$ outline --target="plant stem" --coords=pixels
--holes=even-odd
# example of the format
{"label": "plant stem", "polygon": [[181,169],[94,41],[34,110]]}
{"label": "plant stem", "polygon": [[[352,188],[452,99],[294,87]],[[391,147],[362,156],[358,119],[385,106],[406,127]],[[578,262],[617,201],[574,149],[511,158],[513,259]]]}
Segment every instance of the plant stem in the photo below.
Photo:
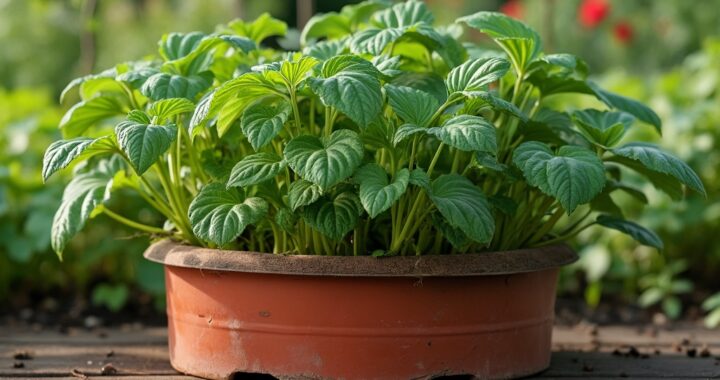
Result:
{"label": "plant stem", "polygon": [[101,211],[108,216],[113,219],[130,227],[135,229],[153,234],[167,235],[171,234],[169,232],[160,228],[155,227],[131,220],[118,214],[103,206],[102,205]]}

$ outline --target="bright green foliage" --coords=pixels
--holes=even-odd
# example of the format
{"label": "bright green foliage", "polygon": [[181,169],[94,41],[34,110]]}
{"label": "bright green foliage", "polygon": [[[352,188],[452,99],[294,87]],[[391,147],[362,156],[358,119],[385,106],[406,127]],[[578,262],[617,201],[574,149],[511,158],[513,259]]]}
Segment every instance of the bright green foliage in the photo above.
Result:
{"label": "bright green foliage", "polygon": [[177,128],[175,125],[162,125],[144,124],[133,121],[125,121],[118,124],[115,129],[115,133],[119,145],[128,158],[136,172],[141,175],[151,167],[158,159],[171,145],[176,138]]}
{"label": "bright green foliage", "polygon": [[[677,197],[687,187],[702,192],[702,185],[686,164],[648,145],[619,143],[636,119],[660,128],[659,118],[642,103],[610,93],[587,81],[587,64],[569,54],[543,55],[538,34],[520,22],[498,13],[481,12],[458,20],[491,37],[505,52],[491,52],[457,41],[455,28],[434,28],[434,18],[422,1],[394,3],[376,0],[348,6],[341,11],[313,17],[301,34],[302,52],[281,52],[262,46],[266,37],[285,34],[286,25],[265,15],[250,23],[236,20],[209,35],[201,33],[169,34],[160,41],[159,60],[125,63],[104,73],[75,80],[66,92],[77,89],[83,100],[69,112],[62,126],[68,138],[49,147],[44,172],[46,177],[76,161],[95,167],[94,155],[118,153],[115,157],[132,168],[111,185],[135,190],[170,223],[163,229],[124,218],[100,206],[107,197],[98,189],[67,197],[68,205],[88,202],[91,207],[72,228],[79,228],[95,209],[146,233],[203,246],[309,254],[340,255],[461,253],[545,245],[567,240],[591,225],[602,225],[624,232],[644,244],[661,247],[654,234],[623,218],[611,195],[615,190],[637,195],[614,166],[621,165],[642,173]],[[552,109],[546,98],[561,93],[595,96],[613,110]],[[62,234],[58,249],[75,232]],[[123,117],[110,132],[106,125]]]}
{"label": "bright green foliage", "polygon": [[51,233],[51,244],[54,250],[60,255],[69,241],[82,229],[85,224],[94,214],[96,209],[109,199],[116,174],[124,168],[123,162],[116,156],[111,159],[101,161],[96,168],[77,174],[67,186],[64,192],[61,204],[54,217]]}
{"label": "bright green foliage", "polygon": [[189,219],[193,226],[193,232],[200,238],[221,246],[225,245],[237,238],[249,225],[259,222],[267,214],[268,205],[263,199],[256,197],[244,198],[241,192],[233,189],[227,189],[220,183],[212,183],[205,186],[189,206]]}
{"label": "bright green foliage", "polygon": [[513,163],[521,169],[529,184],[538,187],[541,191],[558,199],[565,210],[570,214],[578,205],[590,202],[603,188],[605,184],[605,171],[601,160],[591,151],[585,148],[577,146],[564,146],[559,149],[556,154],[545,144],[537,142],[526,142],[519,146],[513,154]]}
{"label": "bright green foliage", "polygon": [[318,94],[324,104],[335,108],[346,115],[360,126],[365,127],[377,117],[382,107],[381,85],[379,79],[379,72],[371,63],[357,56],[344,55],[330,59],[322,64],[322,78],[311,78],[310,84],[314,92]]}
{"label": "bright green foliage", "polygon": [[340,239],[356,226],[359,220],[362,209],[357,195],[350,192],[343,192],[332,198],[323,198],[306,208],[303,213],[303,218],[310,226],[329,238],[335,240]]}
{"label": "bright green foliage", "polygon": [[349,130],[338,130],[328,137],[319,138],[314,136],[305,135],[292,139],[287,145],[283,153],[291,169],[304,179],[318,185],[322,188],[326,189],[351,176],[356,168],[360,165],[363,155],[363,148],[362,143],[357,133]]}
{"label": "bright green foliage", "polygon": [[386,173],[383,168],[376,164],[369,164],[359,169],[355,177],[359,185],[359,196],[363,206],[371,218],[373,218],[391,207],[406,191],[408,184],[410,173],[406,168],[401,169],[396,175],[392,183],[389,183]]}
{"label": "bright green foliage", "polygon": [[285,167],[285,163],[280,156],[270,153],[259,153],[247,156],[236,164],[232,170],[226,186],[245,187],[261,183],[273,178]]}

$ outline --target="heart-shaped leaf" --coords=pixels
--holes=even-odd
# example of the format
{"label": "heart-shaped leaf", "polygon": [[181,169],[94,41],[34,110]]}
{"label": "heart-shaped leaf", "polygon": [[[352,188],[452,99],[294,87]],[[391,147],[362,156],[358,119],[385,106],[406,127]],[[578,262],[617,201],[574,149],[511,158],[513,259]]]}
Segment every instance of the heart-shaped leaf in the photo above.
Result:
{"label": "heart-shaped leaf", "polygon": [[227,185],[229,187],[244,187],[254,185],[272,179],[285,168],[285,163],[283,159],[275,154],[269,153],[257,153],[245,157],[234,166],[231,172]]}
{"label": "heart-shaped leaf", "polygon": [[374,164],[368,164],[360,168],[355,175],[355,179],[360,185],[359,195],[361,203],[372,219],[373,218],[390,208],[406,191],[409,181],[410,173],[407,168],[402,169],[396,174],[392,183],[389,182],[387,174],[383,168],[378,165]]}
{"label": "heart-shaped leaf", "polygon": [[636,142],[627,144],[611,150],[618,156],[625,157],[639,162],[650,170],[671,176],[695,191],[706,197],[706,193],[702,182],[696,173],[684,162],[677,157],[669,153],[662,150],[653,144]]}
{"label": "heart-shaped leaf", "polygon": [[159,53],[162,58],[167,61],[174,60],[184,57],[191,53],[200,43],[204,39],[206,35],[200,32],[192,32],[188,33],[170,33],[163,36],[159,44]]}
{"label": "heart-shaped leaf", "polygon": [[634,222],[625,220],[620,218],[608,215],[601,215],[596,219],[596,223],[605,227],[619,231],[630,236],[639,243],[656,248],[663,251],[664,246],[662,241],[656,233]]}
{"label": "heart-shaped leaf", "polygon": [[269,13],[265,12],[260,15],[253,22],[246,22],[240,19],[233,20],[227,25],[234,33],[252,40],[258,44],[269,37],[274,36],[284,36],[287,32],[287,24],[283,21],[272,17]]}
{"label": "heart-shaped leaf", "polygon": [[475,151],[486,152],[494,154],[497,152],[496,128],[482,117],[469,115],[459,115],[448,120],[440,127],[434,127],[427,130],[427,133],[434,135],[441,141],[448,145],[464,151]]}
{"label": "heart-shaped leaf", "polygon": [[486,243],[491,240],[494,232],[494,221],[491,209],[483,193],[468,179],[457,174],[441,175],[431,183],[430,198],[447,222],[452,226],[461,230],[472,240],[479,243]]}
{"label": "heart-shaped leaf", "polygon": [[537,187],[543,192],[559,200],[563,208],[570,214],[578,205],[590,202],[597,195],[601,192],[605,184],[605,170],[602,162],[595,153],[586,148],[575,146],[562,146],[555,155],[548,146],[542,143],[532,141],[521,144],[513,153],[513,163],[522,170],[524,176],[530,185]]}
{"label": "heart-shaped leaf", "polygon": [[303,218],[308,225],[333,240],[340,240],[350,231],[356,226],[359,220],[359,216],[362,212],[362,207],[358,198],[354,193],[348,192],[343,192],[332,198],[323,198],[304,209]]}
{"label": "heart-shaped leaf", "polygon": [[268,144],[282,129],[284,125],[287,121],[291,111],[289,106],[285,103],[278,107],[257,103],[246,108],[241,117],[241,126],[243,133],[256,151]]}
{"label": "heart-shaped leaf", "polygon": [[82,137],[66,140],[60,140],[51,144],[46,151],[44,156],[42,174],[43,181],[45,181],[55,172],[64,168],[77,159],[82,157],[86,159],[96,155],[115,152],[116,147],[115,142],[112,136],[106,136],[95,139]]}
{"label": "heart-shaped leaf", "polygon": [[335,39],[348,35],[352,33],[352,28],[350,19],[346,16],[335,12],[328,12],[330,13],[319,14],[315,15],[308,20],[300,36],[300,41],[301,45],[305,46],[312,40],[316,40],[320,38]]}
{"label": "heart-shaped leaf", "polygon": [[407,123],[413,124],[420,127],[428,127],[432,117],[439,107],[437,100],[431,95],[420,90],[408,87],[388,84],[384,87],[388,96],[388,102],[398,116]]}
{"label": "heart-shaped leaf", "polygon": [[322,188],[327,189],[352,175],[355,170],[360,164],[364,155],[364,151],[361,139],[356,133],[350,130],[339,130],[334,132],[327,138],[320,138],[308,135],[300,136],[293,139],[285,146],[284,155],[291,169],[304,179],[316,184]]}
{"label": "heart-shaped leaf", "polygon": [[324,105],[333,107],[347,116],[361,127],[365,127],[378,117],[382,107],[382,100],[381,87],[379,79],[380,74],[370,62],[356,56],[348,55],[342,55],[330,59],[324,62],[322,68],[322,78],[309,77],[309,82],[312,89],[321,99]]}
{"label": "heart-shaped leaf", "polygon": [[386,9],[375,14],[373,18],[376,23],[381,26],[387,28],[400,28],[409,27],[421,23],[430,25],[434,22],[434,18],[432,14],[427,8],[423,1],[411,0],[410,1],[402,2],[395,4],[390,8]]}
{"label": "heart-shaped leaf", "polygon": [[85,224],[93,215],[94,211],[110,197],[110,192],[113,187],[114,179],[117,173],[125,169],[121,157],[116,156],[99,162],[96,168],[76,175],[69,183],[64,191],[61,204],[54,216],[51,232],[51,246],[61,259],[62,253],[68,242],[83,228]]}
{"label": "heart-shaped leaf", "polygon": [[213,78],[211,72],[203,72],[196,75],[188,76],[184,76],[165,73],[159,73],[149,77],[142,86],[141,91],[144,95],[153,100],[157,100],[173,98],[186,98],[190,100],[195,100],[196,96],[207,89],[212,84]]}
{"label": "heart-shaped leaf", "polygon": [[320,198],[323,193],[322,188],[315,184],[301,179],[291,183],[288,190],[288,201],[290,208],[294,211],[300,207],[312,204]]}
{"label": "heart-shaped leaf", "polygon": [[496,81],[503,77],[510,68],[510,64],[507,60],[500,58],[481,58],[467,61],[451,70],[446,80],[447,89],[449,94],[460,92],[486,90],[487,85]]}
{"label": "heart-shaped leaf", "polygon": [[631,115],[621,112],[602,111],[594,109],[587,109],[573,112],[572,117],[575,123],[584,135],[593,142],[606,147],[613,146],[624,136],[625,132],[633,123],[634,119]]}
{"label": "heart-shaped leaf", "polygon": [[123,150],[132,164],[137,174],[141,175],[151,167],[158,159],[171,146],[177,135],[177,128],[174,124],[166,125],[162,125],[144,124],[129,120],[120,123],[116,126],[115,131],[120,148]]}
{"label": "heart-shaped leaf", "polygon": [[380,55],[386,47],[403,36],[405,30],[397,28],[388,28],[384,29],[376,28],[368,28],[356,33],[351,40],[349,45],[352,52],[358,54],[367,53],[375,55]]}
{"label": "heart-shaped leaf", "polygon": [[465,23],[469,26],[476,29],[492,38],[495,42],[503,48],[509,57],[518,73],[524,73],[529,65],[540,53],[542,46],[539,35],[532,29],[523,23],[501,13],[495,12],[479,12],[472,15],[462,17],[456,21]]}
{"label": "heart-shaped leaf", "polygon": [[222,247],[234,240],[250,225],[259,222],[267,213],[268,207],[267,202],[260,198],[256,197],[245,198],[236,188],[227,189],[222,183],[210,183],[201,190],[189,206],[189,217],[193,232],[199,238],[213,243]]}

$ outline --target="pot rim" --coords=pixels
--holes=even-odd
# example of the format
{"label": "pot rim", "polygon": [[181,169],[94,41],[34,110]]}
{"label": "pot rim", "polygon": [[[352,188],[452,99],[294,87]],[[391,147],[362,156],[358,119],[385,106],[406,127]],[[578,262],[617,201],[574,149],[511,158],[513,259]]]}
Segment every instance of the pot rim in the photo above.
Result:
{"label": "pot rim", "polygon": [[578,258],[577,254],[565,244],[553,245],[542,247],[471,254],[378,257],[366,256],[327,256],[261,253],[255,252],[214,249],[185,245],[166,239],[150,245],[143,255],[146,259],[169,266],[210,270],[266,274],[349,277],[453,277],[509,274],[531,272],[555,268],[575,262]]}

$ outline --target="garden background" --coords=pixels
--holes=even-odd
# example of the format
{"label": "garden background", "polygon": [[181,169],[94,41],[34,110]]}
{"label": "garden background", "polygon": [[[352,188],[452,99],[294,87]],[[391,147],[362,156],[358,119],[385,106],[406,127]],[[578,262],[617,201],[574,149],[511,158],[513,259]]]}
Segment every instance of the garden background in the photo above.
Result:
{"label": "garden background", "polygon": [[[43,151],[60,134],[57,126],[70,103],[59,104],[61,90],[72,78],[106,69],[114,63],[138,59],[153,49],[164,31],[212,31],[214,26],[236,17],[252,20],[265,11],[287,22],[294,32],[272,43],[290,50],[298,48],[298,30],[314,12],[330,12],[355,1],[309,0],[0,0],[0,316],[17,316],[41,324],[50,318],[107,320],[121,310],[138,317],[161,318],[164,304],[162,268],[141,258],[148,241],[101,215],[74,240],[61,263],[49,247],[50,226],[67,178],[57,176],[43,185],[40,174]],[[639,246],[619,233],[591,229],[580,235],[576,247],[582,259],[564,271],[560,284],[561,304],[580,315],[613,322],[643,319],[660,323],[679,318],[703,321],[710,327],[720,325],[720,177],[720,23],[720,1],[648,0],[426,0],[441,24],[480,10],[498,10],[525,21],[540,32],[547,52],[569,52],[585,58],[600,83],[610,90],[646,102],[660,114],[664,123],[662,140],[642,127],[633,131],[649,141],[656,141],[688,162],[700,174],[709,195],[706,200],[693,193],[678,204],[651,188],[644,188],[651,206],[643,212],[632,207],[628,199],[615,199],[622,212],[659,233],[667,246],[663,252]],[[160,218],[139,200],[117,206],[135,212],[135,219],[152,224]],[[582,106],[588,99],[566,96],[555,101]]]}

